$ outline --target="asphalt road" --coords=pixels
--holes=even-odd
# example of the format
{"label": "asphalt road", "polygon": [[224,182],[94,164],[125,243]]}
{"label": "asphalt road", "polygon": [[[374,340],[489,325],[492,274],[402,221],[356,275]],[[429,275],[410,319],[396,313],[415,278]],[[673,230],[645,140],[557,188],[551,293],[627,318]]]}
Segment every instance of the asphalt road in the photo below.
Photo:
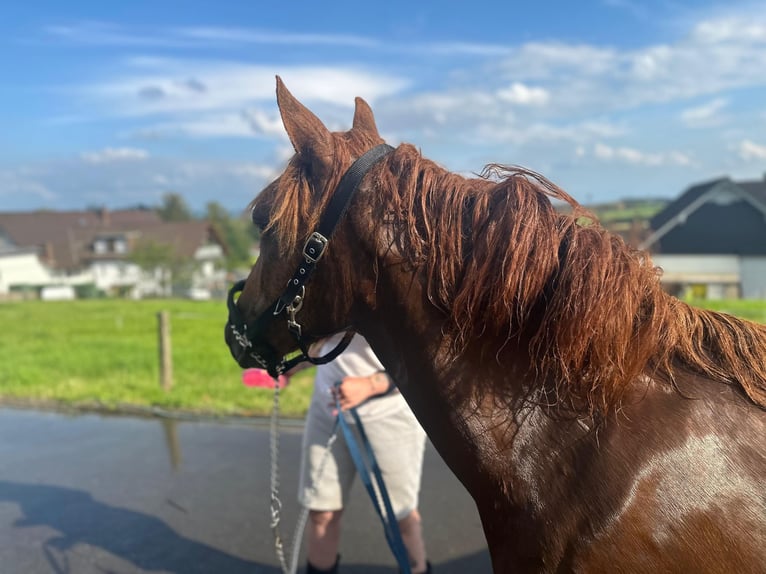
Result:
{"label": "asphalt road", "polygon": [[[279,574],[268,517],[269,485],[268,429],[261,424],[189,422],[90,415],[75,416],[0,408],[0,574],[97,573],[220,573]],[[421,503],[428,554],[437,574],[482,573],[491,571],[485,540],[473,502],[430,445],[426,452]],[[357,482],[345,516],[341,552],[343,573],[378,574],[398,572],[365,489]],[[281,474],[284,533],[291,539],[299,508],[295,500],[301,425],[292,424],[281,431]]]}

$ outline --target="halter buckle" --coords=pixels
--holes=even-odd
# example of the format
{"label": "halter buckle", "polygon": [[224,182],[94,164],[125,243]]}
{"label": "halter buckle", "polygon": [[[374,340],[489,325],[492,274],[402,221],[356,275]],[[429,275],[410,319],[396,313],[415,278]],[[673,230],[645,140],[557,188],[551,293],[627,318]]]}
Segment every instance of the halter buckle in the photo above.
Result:
{"label": "halter buckle", "polygon": [[317,262],[324,254],[328,241],[328,239],[320,233],[315,231],[309,237],[304,245],[302,253],[303,256],[308,263],[313,264]]}
{"label": "halter buckle", "polygon": [[305,295],[305,286],[301,286],[301,291],[299,295],[296,295],[291,303],[285,307],[288,318],[287,317],[288,330],[292,333],[300,340],[302,333],[301,325],[296,322],[296,314],[302,307]]}

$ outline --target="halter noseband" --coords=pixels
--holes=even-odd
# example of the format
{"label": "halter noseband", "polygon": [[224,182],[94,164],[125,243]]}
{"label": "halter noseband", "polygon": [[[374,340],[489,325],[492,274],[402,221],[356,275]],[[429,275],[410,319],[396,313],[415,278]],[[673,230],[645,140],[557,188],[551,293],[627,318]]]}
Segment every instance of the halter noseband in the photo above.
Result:
{"label": "halter noseband", "polygon": [[[324,364],[334,359],[347,347],[354,335],[353,331],[348,331],[332,351],[321,357],[310,357],[307,343],[300,324],[296,320],[296,314],[302,308],[307,283],[324,253],[338,223],[348,209],[350,203],[366,173],[395,148],[382,144],[371,149],[357,159],[343,175],[316,229],[307,239],[302,250],[302,259],[281,295],[251,323],[247,322],[236,304],[235,296],[245,288],[246,280],[236,282],[229,292],[227,299],[229,314],[227,326],[238,348],[230,347],[238,362],[246,356],[253,359],[273,376],[282,374],[301,362],[307,361],[315,365]],[[288,360],[280,356],[272,346],[264,342],[265,356],[255,352],[248,333],[262,332],[283,310],[287,315],[287,329],[297,341],[301,354]]]}

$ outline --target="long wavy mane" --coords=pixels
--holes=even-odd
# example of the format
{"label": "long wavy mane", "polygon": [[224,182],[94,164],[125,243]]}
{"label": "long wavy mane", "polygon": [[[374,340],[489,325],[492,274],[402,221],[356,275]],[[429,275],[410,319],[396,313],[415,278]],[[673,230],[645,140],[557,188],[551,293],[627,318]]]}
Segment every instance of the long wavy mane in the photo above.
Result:
{"label": "long wavy mane", "polygon": [[[484,341],[497,355],[512,341],[526,341],[539,381],[555,381],[554,402],[601,412],[618,407],[628,386],[644,375],[673,384],[679,372],[697,373],[718,382],[740,386],[754,403],[766,408],[766,327],[723,314],[694,308],[665,293],[660,286],[660,273],[647,254],[627,246],[622,239],[601,227],[594,216],[563,191],[537,173],[491,164],[479,178],[466,178],[449,172],[423,157],[414,147],[404,144],[383,162],[387,167],[378,171],[373,209],[377,225],[390,225],[397,252],[411,265],[425,274],[429,300],[445,313],[446,327],[458,353],[473,341]],[[292,164],[284,174],[271,209],[271,225],[279,232],[280,244],[292,250],[299,239],[299,221],[314,226],[342,174],[334,172],[322,194],[312,194],[299,164]],[[334,135],[338,151],[373,142],[349,141],[351,132]],[[571,213],[557,211],[552,200],[570,205]]]}

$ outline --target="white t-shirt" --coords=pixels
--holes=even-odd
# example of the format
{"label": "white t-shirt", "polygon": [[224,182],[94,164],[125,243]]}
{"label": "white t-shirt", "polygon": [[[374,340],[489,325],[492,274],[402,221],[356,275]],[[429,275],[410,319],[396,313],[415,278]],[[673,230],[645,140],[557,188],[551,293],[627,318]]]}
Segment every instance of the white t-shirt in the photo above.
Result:
{"label": "white t-shirt", "polygon": [[[335,383],[348,376],[364,377],[385,369],[384,368],[365,339],[357,333],[352,339],[346,350],[335,359],[329,363],[317,366],[312,400],[313,408],[320,408],[330,414],[334,407],[331,391]],[[369,400],[357,407],[357,411],[363,421],[383,417],[409,407],[401,394],[396,391],[389,395]],[[327,339],[322,346],[321,351],[322,356],[333,350],[344,336],[342,332]],[[354,422],[350,413],[346,413],[347,421]]]}

